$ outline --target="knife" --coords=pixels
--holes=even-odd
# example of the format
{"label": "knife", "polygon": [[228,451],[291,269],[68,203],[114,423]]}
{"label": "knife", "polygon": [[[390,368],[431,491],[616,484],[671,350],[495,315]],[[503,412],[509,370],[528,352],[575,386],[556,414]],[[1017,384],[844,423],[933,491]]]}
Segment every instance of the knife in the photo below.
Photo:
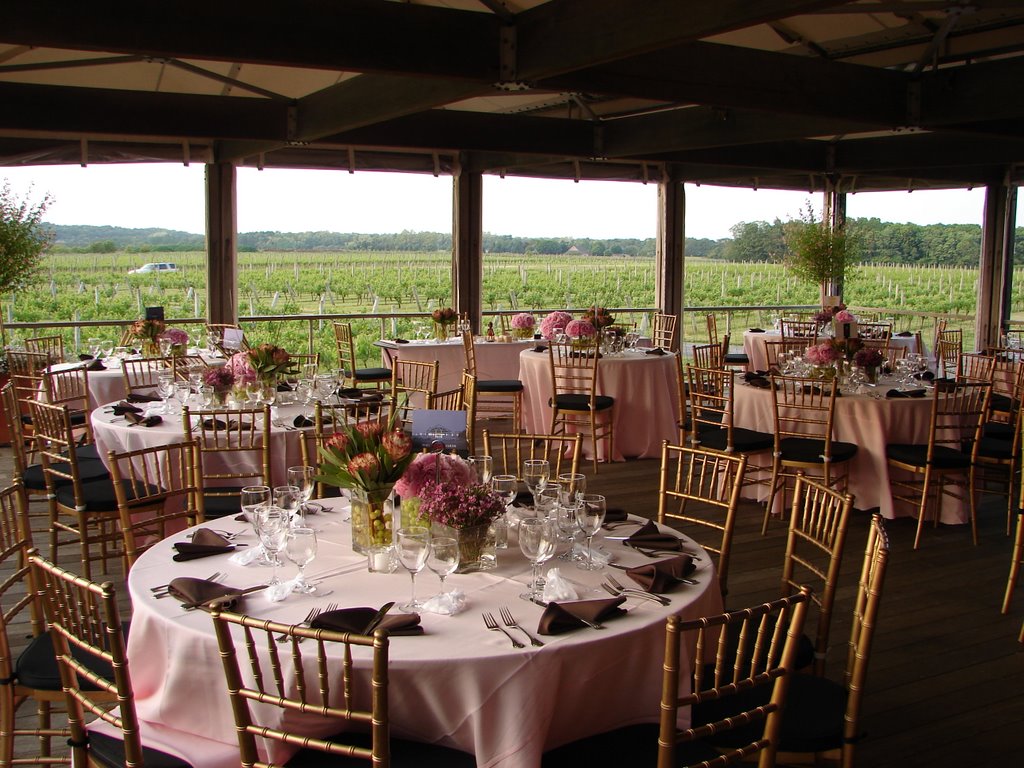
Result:
{"label": "knife", "polygon": [[368,624],[363,633],[365,635],[371,635],[384,618],[390,609],[394,606],[395,602],[388,602],[381,606],[381,607]]}

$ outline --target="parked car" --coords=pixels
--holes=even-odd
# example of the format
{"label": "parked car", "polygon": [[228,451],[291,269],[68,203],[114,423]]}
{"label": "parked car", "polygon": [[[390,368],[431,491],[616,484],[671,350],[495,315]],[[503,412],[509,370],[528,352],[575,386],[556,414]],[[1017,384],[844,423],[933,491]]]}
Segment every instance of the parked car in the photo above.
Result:
{"label": "parked car", "polygon": [[129,270],[129,274],[143,274],[159,272],[173,272],[177,271],[177,267],[175,263],[161,262],[163,263],[147,263],[138,269]]}

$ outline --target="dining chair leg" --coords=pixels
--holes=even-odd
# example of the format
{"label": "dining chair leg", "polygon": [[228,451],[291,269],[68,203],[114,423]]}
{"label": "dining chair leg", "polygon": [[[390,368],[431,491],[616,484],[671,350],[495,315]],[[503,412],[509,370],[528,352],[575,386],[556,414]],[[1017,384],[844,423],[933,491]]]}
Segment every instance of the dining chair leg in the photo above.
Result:
{"label": "dining chair leg", "polygon": [[[928,494],[931,483],[931,469],[926,467],[922,483],[921,496],[918,511],[918,518],[913,549],[918,549],[922,532],[924,522],[927,514],[928,504]],[[936,507],[936,516],[939,510]]]}
{"label": "dining chair leg", "polygon": [[1020,574],[1021,563],[1024,558],[1024,510],[1018,509],[1018,522],[1016,536],[1014,543],[1010,568],[1001,613],[1005,615],[1009,612],[1010,605],[1015,587]]}
{"label": "dining chair leg", "polygon": [[778,492],[778,487],[780,480],[783,484],[783,504],[785,499],[784,490],[785,477],[781,474],[781,466],[777,457],[773,459],[772,473],[770,481],[770,489],[763,520],[762,529],[762,536],[766,535],[771,517],[775,499]]}

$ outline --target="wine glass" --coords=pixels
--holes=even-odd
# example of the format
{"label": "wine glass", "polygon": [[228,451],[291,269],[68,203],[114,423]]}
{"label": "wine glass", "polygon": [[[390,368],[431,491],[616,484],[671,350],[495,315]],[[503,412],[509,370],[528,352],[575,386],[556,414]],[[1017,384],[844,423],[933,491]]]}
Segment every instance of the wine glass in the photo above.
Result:
{"label": "wine glass", "polygon": [[439,594],[444,595],[444,579],[458,567],[460,559],[460,553],[457,539],[450,537],[433,537],[430,542],[430,549],[426,563],[428,568],[439,576],[441,585]]}
{"label": "wine glass", "polygon": [[316,468],[304,466],[292,466],[287,468],[287,482],[289,486],[293,486],[299,488],[300,498],[300,513],[303,519],[309,510],[307,505],[312,496],[315,486],[315,482]]}
{"label": "wine glass", "polygon": [[491,456],[483,455],[477,455],[468,457],[469,462],[476,474],[477,482],[490,487],[492,477],[493,465],[493,460]]}
{"label": "wine glass", "polygon": [[284,509],[272,505],[256,507],[256,527],[259,538],[264,550],[267,554],[272,568],[272,576],[267,586],[276,585],[280,583],[277,573],[277,569],[280,564],[279,554],[285,546],[290,527],[290,518]]}
{"label": "wine glass", "polygon": [[542,491],[546,485],[550,475],[550,463],[544,459],[528,459],[523,462],[522,471],[522,477],[524,482],[532,494],[534,507],[536,505],[536,499],[540,491]]}
{"label": "wine glass", "polygon": [[317,538],[314,530],[306,527],[296,527],[289,530],[286,546],[286,555],[298,568],[298,574],[294,583],[293,591],[303,594],[312,594],[317,592],[317,587],[305,580],[304,571],[306,566],[317,556]]}
{"label": "wine glass", "polygon": [[577,498],[586,492],[586,475],[579,473],[560,473],[556,479],[562,490],[562,495],[559,502],[565,505],[570,497]]}
{"label": "wine glass", "polygon": [[551,519],[538,517],[526,519],[520,522],[519,533],[519,545],[523,555],[530,560],[532,567],[532,575],[528,592],[519,595],[523,599],[531,601],[538,599],[538,589],[542,584],[539,574],[539,568],[540,564],[550,559],[554,555],[556,543],[555,532]]}
{"label": "wine glass", "polygon": [[595,563],[593,558],[592,541],[593,537],[601,527],[605,518],[606,508],[606,501],[604,495],[592,494],[584,494],[580,500],[580,504],[576,509],[576,516],[579,527],[587,539],[587,560],[576,563],[578,567],[585,570],[602,570],[603,565]]}
{"label": "wine glass", "polygon": [[399,606],[403,612],[416,612],[422,608],[423,603],[417,600],[415,594],[415,575],[424,568],[430,548],[430,533],[427,528],[420,526],[400,528],[397,532],[397,550],[400,563],[410,573],[411,581],[411,596],[408,602]]}
{"label": "wine glass", "polygon": [[562,486],[557,483],[548,483],[544,489],[537,495],[536,506],[537,516],[542,517],[553,518],[557,510],[558,505],[563,492]]}
{"label": "wine glass", "polygon": [[102,350],[102,346],[103,342],[101,338],[95,337],[90,337],[87,342],[89,354],[93,356],[93,358],[99,358]]}
{"label": "wine glass", "polygon": [[506,508],[510,506],[515,499],[518,488],[518,480],[515,475],[509,474],[498,474],[491,477],[491,487],[493,492],[504,497]]}
{"label": "wine glass", "polygon": [[172,373],[168,372],[166,373],[160,373],[158,377],[157,389],[157,393],[163,401],[162,406],[162,413],[169,414],[168,401],[173,396],[175,391],[174,384],[174,378]]}
{"label": "wine glass", "polygon": [[291,523],[295,525],[303,525],[304,522],[301,517],[300,510],[301,493],[298,487],[290,485],[277,486],[273,490],[273,505],[283,510],[288,514],[288,518]]}
{"label": "wine glass", "polygon": [[568,549],[557,558],[566,561],[576,559],[575,550],[576,535],[580,530],[577,518],[577,509],[582,503],[579,497],[574,497],[567,502],[560,504],[556,515],[556,523],[561,536],[561,540],[569,543]]}

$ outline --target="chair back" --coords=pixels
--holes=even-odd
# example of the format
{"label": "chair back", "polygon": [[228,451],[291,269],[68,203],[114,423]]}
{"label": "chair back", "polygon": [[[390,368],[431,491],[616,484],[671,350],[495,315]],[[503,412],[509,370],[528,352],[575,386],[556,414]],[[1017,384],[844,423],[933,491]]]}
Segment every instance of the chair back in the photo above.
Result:
{"label": "chair back", "polygon": [[462,331],[462,338],[466,361],[465,370],[473,376],[477,376],[477,366],[475,352],[475,337],[471,330]]}
{"label": "chair back", "polygon": [[992,385],[985,382],[940,382],[935,387],[929,433],[927,460],[929,465],[933,463],[937,452],[948,448],[960,453],[976,450],[980,442],[982,429],[988,409]]}
{"label": "chair back", "polygon": [[807,340],[796,338],[798,339],[769,340],[763,341],[765,350],[766,366],[769,371],[780,369],[779,356],[784,353],[796,354],[802,356],[806,351],[808,344]]}
{"label": "chair back", "polygon": [[344,382],[346,386],[355,387],[356,383],[355,375],[356,365],[356,358],[351,323],[334,322],[333,327],[334,329],[339,368],[343,371]]}
{"label": "chair back", "polygon": [[29,465],[29,459],[18,400],[13,382],[9,381],[0,388],[0,403],[3,409],[3,416],[8,427],[11,443],[12,457],[14,465],[12,475],[15,480],[21,479]]}
{"label": "chair back", "polygon": [[393,362],[391,388],[392,406],[404,424],[410,423],[410,412],[418,407],[426,407],[436,392],[439,368],[439,361],[421,361],[398,359]]}
{"label": "chair back", "polygon": [[198,488],[193,478],[194,451],[198,448],[195,440],[123,452],[109,451],[107,461],[116,496],[127,564],[129,569],[145,551],[168,536],[203,521],[198,512]]}
{"label": "chair back", "polygon": [[661,313],[656,313],[653,317],[651,332],[653,346],[669,351],[675,351],[676,331],[678,320],[676,315]]}
{"label": "chair back", "polygon": [[17,652],[12,648],[8,631],[9,626],[24,636],[26,616],[30,635],[34,637],[40,634],[44,628],[42,616],[31,576],[29,557],[33,550],[31,530],[27,517],[27,499],[24,488],[18,480],[0,491],[0,568],[5,576],[0,581],[0,675],[4,681],[4,688],[12,686],[16,678]]}
{"label": "chair back", "polygon": [[26,352],[47,355],[50,364],[64,362],[66,361],[64,348],[63,339],[60,335],[47,336],[30,338],[25,339],[24,344]]}
{"label": "chair back", "polygon": [[596,336],[586,344],[574,347],[571,342],[551,342],[548,347],[551,364],[552,388],[552,397],[556,398],[561,395],[584,395],[589,403],[589,407],[593,409],[597,394],[597,382],[599,358],[597,350],[597,341]]}
{"label": "chair back", "polygon": [[726,430],[726,452],[730,453],[734,450],[733,431],[733,394],[735,371],[718,368],[706,368],[695,366],[687,366],[687,377],[690,405],[691,428],[689,433],[692,446],[696,448],[700,447],[702,432]]}
{"label": "chair back", "polygon": [[[667,619],[657,768],[671,768],[677,765],[676,747],[761,723],[764,729],[752,728],[755,735],[750,742],[737,747],[723,748],[722,765],[737,762],[759,752],[758,765],[762,768],[774,766],[784,708],[806,610],[808,591],[804,589],[796,595],[738,611],[692,620],[683,620],[676,614]],[[681,731],[677,725],[678,709],[692,707],[694,725]],[[693,676],[689,693],[679,696],[681,670],[693,669]],[[681,653],[683,648],[695,650],[692,663],[684,665]],[[771,688],[770,700],[766,705],[755,689]],[[741,637],[741,646],[738,652],[730,648],[729,637]],[[719,716],[716,711],[719,707],[730,712]],[[742,707],[744,699],[751,701],[749,708]]]}
{"label": "chair back", "polygon": [[975,353],[959,354],[956,370],[956,377],[958,381],[993,383],[996,370],[996,359],[993,355]]}
{"label": "chair back", "polygon": [[62,404],[67,405],[70,411],[85,414],[85,426],[88,436],[87,442],[91,442],[91,432],[90,413],[95,405],[92,401],[88,384],[89,372],[84,368],[73,368],[64,370],[48,371],[43,374],[43,386],[47,402],[54,404]]}
{"label": "chair back", "polygon": [[829,641],[830,627],[850,516],[853,506],[853,497],[810,479],[800,473],[796,480],[781,582],[781,594],[786,597],[805,585],[812,588],[812,599],[819,609],[814,645],[815,649],[814,671],[820,676],[824,674]]}
{"label": "chair back", "polygon": [[578,473],[583,438],[582,434],[557,434],[494,433],[484,429],[482,437],[483,441],[483,454],[493,456],[493,474],[511,474],[521,479],[523,462],[530,459],[547,459],[550,464],[550,476],[554,479],[558,474],[571,473]]}
{"label": "chair back", "polygon": [[819,335],[820,326],[815,320],[800,320],[783,318],[780,322],[781,324],[781,334],[783,339],[788,339],[801,340],[807,345],[812,345],[816,343]]}
{"label": "chair back", "polygon": [[73,487],[76,504],[83,505],[79,465],[76,448],[77,442],[74,432],[69,411],[66,405],[32,402],[33,433],[40,462],[49,493],[53,495],[57,486],[67,484]]}
{"label": "chair back", "polygon": [[776,447],[783,438],[811,438],[823,441],[822,454],[827,459],[831,457],[835,402],[838,387],[835,379],[826,380],[811,378],[771,375],[773,397]]}
{"label": "chair back", "polygon": [[736,520],[736,512],[746,469],[747,457],[669,444],[662,442],[662,448],[657,519],[659,523],[682,523],[681,530],[696,541],[708,552],[717,555],[716,568],[722,594],[726,595],[732,541]]}
{"label": "chair back", "polygon": [[859,335],[862,340],[889,340],[892,335],[892,322],[862,322],[858,324],[858,331]]}
{"label": "chair back", "polygon": [[[389,641],[386,632],[379,630],[372,636],[298,627],[228,612],[215,605],[211,611],[233,713],[242,766],[268,766],[259,758],[257,739],[294,745],[343,758],[363,759],[376,768],[387,768],[390,764],[388,694],[388,665]],[[288,722],[301,714],[336,720],[340,733],[329,740],[289,730]],[[358,672],[352,659],[371,654],[370,671]],[[369,730],[369,737],[365,739],[351,733]],[[283,635],[287,641],[279,644],[277,636]],[[301,645],[303,639],[312,639],[312,643]],[[251,707],[249,702],[259,702],[259,707]],[[236,636],[245,640],[236,644]]]}
{"label": "chair back", "polygon": [[21,415],[26,418],[31,418],[30,403],[38,399],[39,395],[43,390],[43,374],[49,364],[49,357],[44,353],[38,353],[16,350],[7,350],[10,380],[14,387]]}
{"label": "chair back", "polygon": [[235,502],[239,501],[241,488],[250,485],[271,485],[270,406],[260,408],[232,410],[193,410],[186,406],[181,409],[185,441],[196,441],[193,456],[193,480],[197,488],[197,513],[200,520],[216,516],[207,509],[212,505],[234,509]]}
{"label": "chair back", "polygon": [[[160,374],[166,372],[175,372],[171,358],[139,358],[122,360],[121,371],[126,393],[155,394]],[[189,378],[186,372],[185,379]]]}
{"label": "chair back", "polygon": [[943,329],[938,332],[935,347],[937,373],[940,369],[944,377],[954,377],[959,369],[959,358],[963,352],[962,331],[958,329]]}
{"label": "chair back", "polygon": [[717,344],[706,344],[692,346],[693,365],[699,368],[706,369],[719,369],[723,367],[723,351],[721,345]]}
{"label": "chair back", "polygon": [[717,327],[717,320],[714,313],[709,313],[705,316],[708,333],[708,343],[717,346],[722,346]]}

